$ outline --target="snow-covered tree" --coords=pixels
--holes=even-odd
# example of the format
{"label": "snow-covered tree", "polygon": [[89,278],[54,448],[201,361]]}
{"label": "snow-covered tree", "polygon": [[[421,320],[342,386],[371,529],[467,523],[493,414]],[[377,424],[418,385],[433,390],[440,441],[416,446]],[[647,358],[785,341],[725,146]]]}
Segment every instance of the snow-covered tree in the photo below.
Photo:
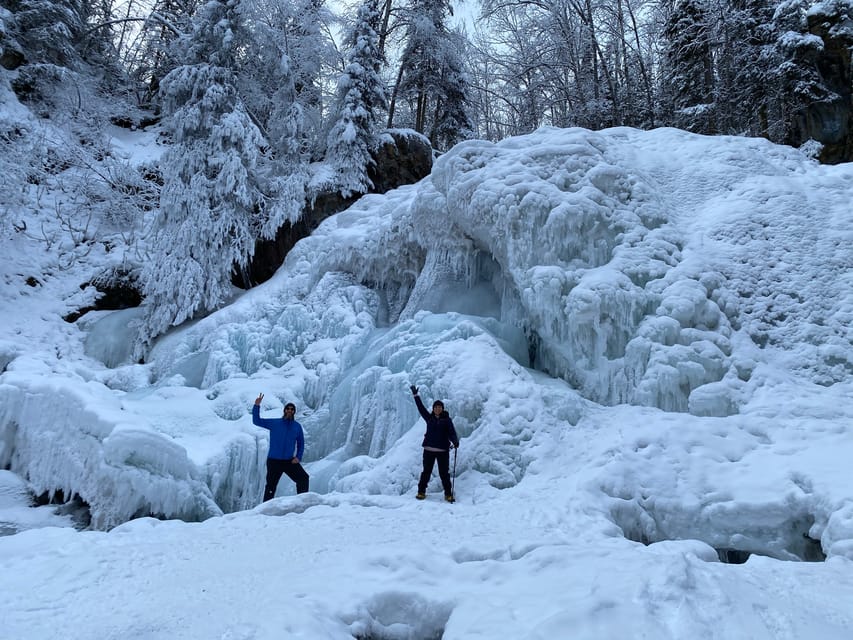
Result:
{"label": "snow-covered tree", "polygon": [[26,102],[43,117],[49,117],[67,104],[66,96],[72,95],[76,87],[86,84],[86,79],[77,76],[82,67],[82,59],[76,46],[85,28],[84,6],[79,0],[62,0],[55,2],[44,0],[14,0],[5,4],[11,13],[7,28],[7,37],[22,58],[12,85],[19,99]]}
{"label": "snow-covered tree", "polygon": [[773,97],[776,78],[772,77],[778,64],[774,59],[776,55],[772,20],[777,0],[729,0],[720,19],[719,49],[716,54],[716,78],[718,102],[718,128],[721,133],[744,133],[748,135],[769,137],[771,122],[776,120]]}
{"label": "snow-covered tree", "polygon": [[233,268],[245,265],[253,253],[260,222],[258,216],[263,199],[255,169],[265,140],[247,113],[236,90],[234,74],[230,68],[237,56],[235,35],[239,29],[239,0],[213,1],[203,6],[197,19],[189,52],[194,63],[178,67],[162,80],[161,93],[173,144],[164,155],[161,165],[164,178],[159,211],[153,228],[152,255],[143,272],[143,288],[146,300],[146,310],[137,351],[140,355],[153,338],[197,313],[214,309],[228,297]]}
{"label": "snow-covered tree", "polygon": [[356,21],[344,42],[348,46],[346,66],[338,81],[337,121],[329,133],[326,160],[335,172],[342,195],[346,197],[353,193],[366,193],[372,185],[367,172],[374,162],[372,152],[376,145],[377,112],[387,106],[386,90],[379,73],[381,61],[378,45],[377,27],[380,16],[376,0],[368,0],[359,7]]}
{"label": "snow-covered tree", "polygon": [[161,79],[184,61],[183,39],[192,33],[192,18],[199,4],[199,0],[156,0],[149,11],[145,16],[136,39],[123,54],[127,70],[138,82],[146,87],[144,98],[145,102],[156,99]]}
{"label": "snow-covered tree", "polygon": [[671,118],[675,126],[699,133],[716,133],[716,111],[717,107],[715,93],[713,47],[714,31],[711,22],[711,12],[705,0],[679,0],[670,15],[664,30],[665,47],[664,56],[664,93],[672,111]]}
{"label": "snow-covered tree", "polygon": [[[239,79],[239,89],[249,110],[264,127],[268,127],[268,119],[279,116],[282,110],[277,91],[286,85],[285,92],[294,91],[294,102],[300,106],[302,121],[300,143],[313,159],[320,159],[325,151],[327,90],[340,68],[339,58],[330,35],[332,15],[324,6],[324,0],[290,0],[286,3],[275,0],[244,0],[242,12],[252,36],[241,52]],[[286,56],[286,74],[281,63]]]}
{"label": "snow-covered tree", "polygon": [[26,57],[26,62],[32,64],[39,63],[74,69],[79,68],[80,56],[76,44],[80,39],[85,27],[84,4],[81,0],[11,0],[3,3],[14,16],[11,31],[14,37],[21,46]]}
{"label": "snow-covered tree", "polygon": [[282,54],[277,81],[278,88],[273,95],[271,110],[267,123],[267,132],[270,149],[263,170],[267,192],[270,196],[260,232],[263,238],[272,238],[285,222],[295,223],[303,211],[306,199],[306,186],[308,179],[306,154],[306,139],[303,109],[297,100],[290,60],[286,54]]}
{"label": "snow-covered tree", "polygon": [[472,122],[468,112],[468,79],[463,67],[463,54],[466,42],[458,33],[451,33],[445,41],[440,78],[440,90],[435,100],[433,121],[428,137],[435,148],[447,149],[459,140],[472,137]]}
{"label": "snow-covered tree", "polygon": [[412,105],[413,117],[412,126],[418,131],[427,134],[434,146],[442,142],[448,145],[470,134],[471,123],[466,111],[467,103],[467,81],[463,71],[461,37],[449,30],[448,23],[450,8],[449,0],[414,0],[406,14],[407,26],[406,39],[397,80],[392,97],[389,116],[389,126],[393,124],[394,114],[398,97],[403,97]]}
{"label": "snow-covered tree", "polygon": [[811,104],[826,102],[835,98],[835,94],[826,87],[817,67],[817,60],[825,45],[819,36],[809,33],[807,14],[811,3],[807,0],[784,0],[778,7],[774,16],[775,35],[776,35],[775,47],[779,54],[779,65],[776,70],[776,89],[779,93],[786,119],[786,129],[789,134],[793,126],[793,120],[802,110]]}

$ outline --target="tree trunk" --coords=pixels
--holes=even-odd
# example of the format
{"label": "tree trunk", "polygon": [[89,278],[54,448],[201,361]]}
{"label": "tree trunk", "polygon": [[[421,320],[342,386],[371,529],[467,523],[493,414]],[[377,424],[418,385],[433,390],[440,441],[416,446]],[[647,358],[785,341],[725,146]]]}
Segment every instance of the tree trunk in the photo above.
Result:
{"label": "tree trunk", "polygon": [[379,37],[378,42],[378,49],[381,59],[385,59],[384,52],[387,36],[393,0],[383,0],[381,27],[378,34]]}
{"label": "tree trunk", "polygon": [[388,128],[393,128],[393,120],[395,112],[395,108],[398,92],[403,76],[405,68],[405,61],[402,61],[397,76],[389,103]]}

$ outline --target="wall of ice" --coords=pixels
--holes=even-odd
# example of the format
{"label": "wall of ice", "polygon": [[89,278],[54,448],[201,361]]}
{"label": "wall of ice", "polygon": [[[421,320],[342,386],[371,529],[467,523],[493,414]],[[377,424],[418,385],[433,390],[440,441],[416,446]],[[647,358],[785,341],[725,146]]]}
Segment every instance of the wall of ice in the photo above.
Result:
{"label": "wall of ice", "polygon": [[[814,355],[806,365],[829,380],[853,369],[842,346],[851,340],[843,324],[853,306],[851,299],[816,312],[806,299],[834,300],[826,291],[830,278],[849,278],[837,249],[821,259],[819,286],[806,264],[828,235],[813,230],[805,237],[792,227],[806,222],[793,200],[811,189],[804,155],[759,141],[708,139],[675,131],[647,132],[624,129],[604,131],[545,129],[495,144],[482,141],[464,142],[437,160],[431,176],[415,186],[363,200],[325,223],[292,251],[275,283],[165,345],[152,356],[160,374],[190,371],[187,381],[203,388],[234,375],[252,375],[262,366],[278,367],[298,356],[314,378],[303,395],[312,407],[321,407],[344,377],[376,329],[410,319],[423,310],[489,317],[524,332],[528,355],[517,361],[567,381],[587,398],[605,404],[629,403],[703,415],[735,414],[745,395],[760,351],[768,342],[785,349],[788,337],[813,344]],[[774,264],[791,266],[790,257],[797,257],[799,296],[772,271]],[[748,240],[757,224],[766,238],[779,237],[767,246]],[[814,332],[815,314],[823,314],[829,330]],[[779,185],[776,199],[768,202],[761,194]],[[768,257],[771,273],[760,265]]]}
{"label": "wall of ice", "polygon": [[53,376],[36,363],[17,360],[11,364],[0,387],[0,465],[26,479],[35,494],[57,495],[65,501],[77,496],[89,505],[92,528],[106,529],[141,515],[198,520],[255,505],[261,490],[258,485],[263,459],[255,439],[239,433],[228,439],[212,438],[205,448],[211,452],[204,465],[190,458],[187,432],[169,434],[169,428],[157,429],[155,397],[135,405],[132,401],[124,404],[106,387],[95,381]]}
{"label": "wall of ice", "polygon": [[[161,340],[150,358],[156,379],[175,377],[212,393],[242,375],[276,388],[275,408],[289,399],[299,403],[309,440],[309,460],[327,459],[317,478],[318,487],[342,486],[392,452],[419,421],[405,391],[415,381],[452,402],[469,434],[490,425],[495,418],[469,399],[481,397],[467,385],[421,366],[440,345],[455,344],[456,351],[438,369],[454,370],[453,363],[468,353],[470,342],[454,343],[458,326],[494,342],[502,354],[493,371],[529,366],[564,380],[584,397],[605,404],[630,403],[707,416],[733,415],[747,396],[761,348],[742,329],[750,314],[743,300],[742,282],[761,272],[759,261],[740,270],[728,264],[731,253],[741,248],[738,226],[755,214],[734,210],[735,202],[761,208],[751,192],[775,181],[791,181],[809,160],[760,141],[736,141],[736,154],[701,137],[679,132],[547,130],[496,144],[477,141],[461,144],[438,160],[430,178],[412,187],[362,199],[351,209],[330,219],[293,249],[277,276],[220,311]],[[726,207],[720,205],[720,191],[737,194]],[[497,383],[483,381],[493,395]]]}
{"label": "wall of ice", "polygon": [[[82,322],[88,355],[106,366],[88,371],[88,383],[42,383],[14,375],[19,353],[6,357],[0,426],[0,463],[23,471],[38,489],[79,493],[91,505],[99,527],[148,512],[195,519],[256,504],[263,481],[265,439],[251,425],[248,410],[257,393],[265,392],[264,415],[274,415],[286,401],[296,402],[306,434],[313,489],[403,494],[417,481],[410,455],[423,431],[407,386],[417,384],[426,398],[444,398],[466,443],[459,457],[459,473],[481,475],[494,490],[519,482],[535,450],[555,435],[536,426],[576,424],[588,401],[606,404],[628,403],[705,416],[735,415],[748,397],[765,350],[791,350],[790,367],[825,385],[849,376],[853,287],[838,239],[845,233],[838,205],[815,194],[814,181],[850,182],[844,168],[815,168],[796,152],[757,141],[711,139],[675,132],[543,130],[496,144],[473,141],[458,146],[437,160],[432,175],[417,185],[362,198],[350,209],[329,219],[293,248],[277,275],[215,313],[177,328],[159,340],[144,367],[126,363],[127,319],[117,313]],[[821,225],[801,233],[806,222],[798,203],[806,192]]]}
{"label": "wall of ice", "polygon": [[[530,136],[494,144],[478,141],[460,145],[437,161],[430,182],[423,184],[412,208],[415,226],[434,241],[414,293],[423,281],[434,284],[467,274],[472,289],[485,280],[500,297],[500,319],[526,331],[533,366],[568,381],[590,399],[607,404],[626,402],[660,407],[667,410],[723,415],[736,411],[741,378],[732,375],[731,323],[721,307],[726,302],[720,274],[704,272],[701,264],[687,266],[686,241],[677,213],[626,151],[626,140],[584,131],[543,129]],[[694,392],[707,385],[714,385],[713,393]],[[413,296],[410,307],[421,303]]]}
{"label": "wall of ice", "polygon": [[523,328],[528,335],[533,366],[568,381],[590,399],[606,404],[629,403],[714,416],[735,414],[746,395],[759,351],[768,346],[788,351],[790,366],[823,385],[838,382],[853,373],[850,354],[853,295],[843,285],[850,277],[843,240],[847,216],[832,195],[822,196],[814,182],[823,180],[837,192],[849,178],[850,169],[817,167],[796,150],[739,138],[705,138],[671,130],[644,132],[624,128],[598,132],[546,129],[495,144],[479,141],[461,144],[440,158],[412,205],[413,220],[429,256],[416,286],[467,277],[473,289],[485,280],[501,297],[501,320]]}

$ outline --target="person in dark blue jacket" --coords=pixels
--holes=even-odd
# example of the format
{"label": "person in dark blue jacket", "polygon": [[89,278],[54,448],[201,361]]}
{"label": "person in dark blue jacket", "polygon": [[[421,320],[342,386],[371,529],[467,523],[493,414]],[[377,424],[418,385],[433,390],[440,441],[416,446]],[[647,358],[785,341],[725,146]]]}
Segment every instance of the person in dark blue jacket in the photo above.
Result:
{"label": "person in dark blue jacket", "polygon": [[449,451],[451,447],[459,448],[459,440],[453,423],[441,400],[434,400],[431,413],[427,411],[418,394],[418,388],[413,385],[409,388],[413,395],[419,412],[426,423],[426,430],[422,444],[423,450],[423,468],[418,485],[417,499],[422,500],[426,498],[426,491],[432,472],[433,466],[437,461],[439,474],[445,494],[445,501],[455,502],[449,471]]}
{"label": "person in dark blue jacket", "polygon": [[309,475],[300,464],[304,451],[304,436],[302,426],[294,419],[296,408],[293,403],[285,404],[282,418],[265,419],[260,417],[260,405],[263,398],[262,392],[255,401],[253,408],[253,424],[270,431],[270,442],[267,463],[267,473],[263,501],[271,500],[275,495],[278,483],[283,473],[296,483],[297,494],[309,491]]}

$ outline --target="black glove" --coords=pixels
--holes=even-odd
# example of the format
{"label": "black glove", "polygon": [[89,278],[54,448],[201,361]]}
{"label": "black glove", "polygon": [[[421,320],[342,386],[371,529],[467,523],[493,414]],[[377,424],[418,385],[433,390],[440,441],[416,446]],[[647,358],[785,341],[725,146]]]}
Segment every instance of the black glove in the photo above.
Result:
{"label": "black glove", "polygon": [[412,385],[411,384],[410,389],[413,395],[418,395],[418,387],[414,386],[416,385]]}

